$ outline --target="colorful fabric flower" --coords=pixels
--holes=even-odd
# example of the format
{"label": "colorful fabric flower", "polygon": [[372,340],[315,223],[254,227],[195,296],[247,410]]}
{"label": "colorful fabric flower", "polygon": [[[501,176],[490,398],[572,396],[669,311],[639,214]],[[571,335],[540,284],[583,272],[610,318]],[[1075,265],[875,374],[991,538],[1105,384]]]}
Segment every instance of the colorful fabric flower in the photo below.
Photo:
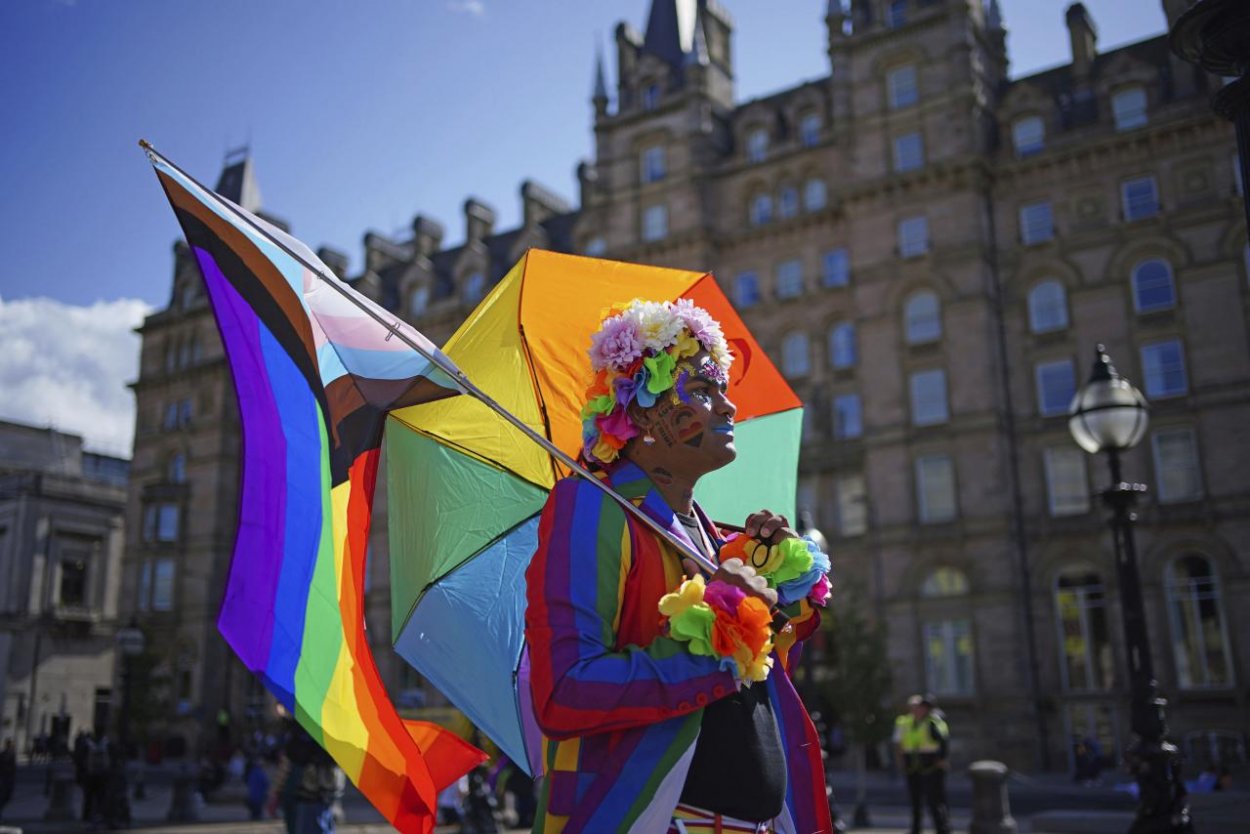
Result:
{"label": "colorful fabric flower", "polygon": [[626,441],[638,434],[636,426],[630,432],[625,423],[633,424],[627,409],[634,401],[644,408],[653,407],[659,396],[676,387],[677,361],[706,351],[726,380],[732,359],[719,324],[705,311],[688,299],[681,299],[676,302],[655,302],[636,299],[628,304],[605,311],[603,323],[591,339],[590,360],[596,375],[586,394],[586,404],[582,409],[583,435],[583,454],[590,460],[606,464],[615,459]]}

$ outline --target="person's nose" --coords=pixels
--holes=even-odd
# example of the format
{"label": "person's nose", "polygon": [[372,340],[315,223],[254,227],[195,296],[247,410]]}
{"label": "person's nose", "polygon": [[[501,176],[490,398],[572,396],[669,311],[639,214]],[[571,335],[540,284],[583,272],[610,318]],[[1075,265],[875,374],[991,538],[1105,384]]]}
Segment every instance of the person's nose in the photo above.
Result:
{"label": "person's nose", "polygon": [[717,414],[732,420],[736,414],[737,409],[733,402],[722,391],[718,396],[714,403],[715,409]]}

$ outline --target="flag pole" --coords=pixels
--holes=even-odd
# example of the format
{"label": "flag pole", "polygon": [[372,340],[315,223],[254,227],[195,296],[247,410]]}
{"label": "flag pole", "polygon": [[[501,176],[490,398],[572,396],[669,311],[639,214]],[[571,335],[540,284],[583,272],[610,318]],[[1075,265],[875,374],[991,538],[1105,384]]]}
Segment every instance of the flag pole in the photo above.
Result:
{"label": "flag pole", "polygon": [[430,351],[403,331],[411,326],[397,317],[393,321],[357,298],[355,292],[336,276],[324,274],[321,265],[310,262],[252,220],[251,214],[209,189],[158,151],[147,140],[139,139],[139,145],[153,163],[158,159],[191,182],[206,195],[229,211],[305,267],[372,319],[385,328],[389,334],[425,358],[449,377],[461,391],[477,399],[571,470],[602,491],[650,529],[673,545],[685,557],[690,559],[710,576],[719,568],[707,556],[688,546],[631,502],[557,446],[544,435],[531,427],[480,388],[440,350]]}

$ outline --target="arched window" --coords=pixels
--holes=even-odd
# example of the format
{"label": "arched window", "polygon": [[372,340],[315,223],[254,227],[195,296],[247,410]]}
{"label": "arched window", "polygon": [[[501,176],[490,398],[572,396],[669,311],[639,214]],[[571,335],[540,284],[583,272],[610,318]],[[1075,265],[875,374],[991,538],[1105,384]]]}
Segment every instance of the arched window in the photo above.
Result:
{"label": "arched window", "polygon": [[748,134],[746,142],[746,153],[748,161],[754,163],[762,162],[767,156],[769,144],[769,138],[768,131],[763,128],[755,128]]}
{"label": "arched window", "polygon": [[769,223],[772,219],[772,199],[770,195],[766,193],[762,193],[753,197],[750,203],[749,212],[749,220],[752,225],[757,226]]}
{"label": "arched window", "polygon": [[[975,690],[973,667],[974,648],[970,619],[964,615],[944,618],[925,618],[922,629],[927,689],[935,694],[954,695],[972,695]],[[932,571],[921,586],[921,596],[927,598],[949,598],[967,595],[969,591],[967,579],[963,572],[948,566]]]}
{"label": "arched window", "polygon": [[1138,264],[1132,271],[1132,282],[1134,306],[1137,313],[1143,313],[1172,308],[1177,303],[1172,271],[1169,263],[1162,259],[1151,259]]}
{"label": "arched window", "polygon": [[834,326],[829,333],[829,358],[831,366],[836,369],[844,369],[853,367],[857,360],[856,336],[855,325],[850,322],[844,322]]}
{"label": "arched window", "polygon": [[803,201],[805,210],[811,212],[824,209],[827,204],[827,188],[824,181],[818,178],[810,178],[804,185]]}
{"label": "arched window", "polygon": [[793,218],[797,215],[799,206],[799,198],[797,189],[792,186],[787,185],[782,187],[778,196],[778,214],[783,219]]}
{"label": "arched window", "polygon": [[659,106],[661,94],[661,90],[659,85],[655,83],[647,83],[642,90],[641,102],[643,110],[652,110]]}
{"label": "arched window", "polygon": [[940,303],[936,294],[927,290],[914,293],[906,300],[904,311],[905,337],[908,344],[918,344],[936,341],[941,337],[942,331]]}
{"label": "arched window", "polygon": [[1114,665],[1106,607],[1106,596],[1102,578],[1097,572],[1081,569],[1064,571],[1057,579],[1055,586],[1055,601],[1060,660],[1064,688],[1070,690],[1108,690],[1114,686]]}
{"label": "arched window", "polygon": [[782,360],[783,372],[789,377],[802,377],[810,372],[810,358],[808,337],[806,333],[799,331],[787,334],[782,343]]}
{"label": "arched window", "polygon": [[186,479],[186,458],[185,453],[179,451],[170,455],[166,463],[166,482],[177,484],[185,483]]}
{"label": "arched window", "polygon": [[1171,637],[1179,685],[1184,688],[1228,687],[1233,684],[1232,666],[1219,580],[1209,559],[1197,554],[1187,554],[1169,563],[1165,572],[1165,581]]}
{"label": "arched window", "polygon": [[1068,325],[1068,315],[1066,307],[1066,292],[1062,283],[1052,278],[1036,284],[1028,293],[1028,308],[1030,328],[1033,333],[1045,333],[1065,329]]}
{"label": "arched window", "polygon": [[812,147],[819,143],[822,126],[822,120],[820,115],[815,112],[810,112],[803,115],[800,119],[800,139],[803,146],[808,147]]}

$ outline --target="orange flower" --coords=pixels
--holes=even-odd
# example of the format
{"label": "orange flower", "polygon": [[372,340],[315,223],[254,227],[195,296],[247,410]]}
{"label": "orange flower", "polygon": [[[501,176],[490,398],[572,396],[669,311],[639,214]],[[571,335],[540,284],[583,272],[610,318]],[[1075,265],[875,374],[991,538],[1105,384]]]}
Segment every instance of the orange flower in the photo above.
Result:
{"label": "orange flower", "polygon": [[716,617],[712,631],[712,644],[718,655],[725,657],[735,656],[741,646],[750,651],[751,655],[757,655],[771,641],[771,616],[765,603],[753,597],[748,597],[741,602],[735,615],[731,615],[719,609],[715,609]]}

